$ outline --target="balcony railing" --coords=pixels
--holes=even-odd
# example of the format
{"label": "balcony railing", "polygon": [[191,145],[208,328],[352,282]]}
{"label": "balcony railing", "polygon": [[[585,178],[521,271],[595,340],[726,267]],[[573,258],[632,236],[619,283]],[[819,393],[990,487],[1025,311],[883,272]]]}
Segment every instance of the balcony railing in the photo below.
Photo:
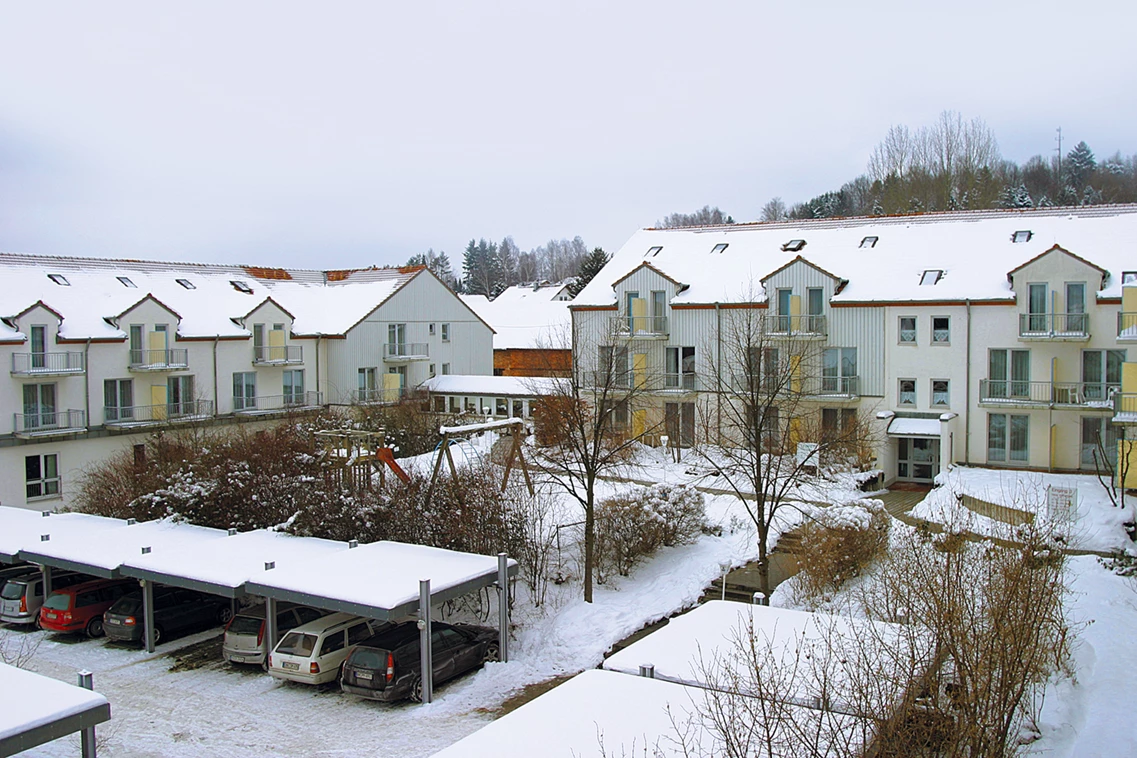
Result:
{"label": "balcony railing", "polygon": [[859,397],[859,376],[843,376],[839,377],[829,376],[823,376],[817,384],[818,389],[814,394],[822,396],[849,397]]}
{"label": "balcony railing", "polygon": [[191,400],[183,402],[143,406],[103,407],[104,423],[108,426],[132,426],[193,421],[208,418],[213,415],[214,403],[209,400]]}
{"label": "balcony railing", "polygon": [[1118,324],[1117,335],[1119,340],[1132,340],[1137,341],[1137,312],[1120,312],[1118,315]]}
{"label": "balcony railing", "polygon": [[254,354],[253,363],[259,365],[273,365],[298,364],[303,362],[302,353],[302,346],[262,346],[254,347]]}
{"label": "balcony railing", "polygon": [[632,317],[611,317],[611,330],[618,336],[626,338],[637,338],[656,339],[668,337],[669,332],[668,318],[664,316],[654,316]]}
{"label": "balcony railing", "polygon": [[129,367],[130,371],[157,371],[178,370],[188,368],[188,351],[184,348],[168,348],[156,350],[131,349]]}
{"label": "balcony railing", "polygon": [[354,403],[361,404],[372,404],[395,403],[413,394],[411,388],[401,387],[399,388],[382,388],[358,389],[354,391],[352,399]]}
{"label": "balcony railing", "polygon": [[980,403],[992,405],[1080,406],[1109,408],[1111,404],[1111,396],[1119,389],[1119,385],[1104,383],[1053,382],[1039,381],[997,380],[983,379],[980,383]]}
{"label": "balcony railing", "polygon": [[1137,424],[1137,393],[1119,393],[1113,394],[1113,409],[1114,413],[1113,422],[1119,424]]}
{"label": "balcony railing", "polygon": [[1082,340],[1089,338],[1089,315],[1084,313],[1060,313],[1042,314],[1028,313],[1019,315],[1019,334],[1021,338],[1029,339]]}
{"label": "balcony railing", "polygon": [[809,337],[824,337],[827,333],[827,317],[823,315],[772,315],[768,317],[768,329],[771,334],[778,335]]}
{"label": "balcony railing", "polygon": [[673,391],[677,392],[690,391],[697,391],[700,389],[699,385],[698,374],[691,372],[684,372],[682,373],[668,373],[664,375],[661,389],[664,391]]}
{"label": "balcony railing", "polygon": [[322,392],[309,391],[288,394],[260,396],[254,398],[234,397],[234,413],[244,415],[264,414],[322,407]]}
{"label": "balcony railing", "polygon": [[384,346],[384,359],[388,361],[403,361],[425,359],[429,359],[429,347],[428,343],[386,343]]}
{"label": "balcony railing", "polygon": [[633,376],[632,371],[607,371],[602,370],[581,372],[581,380],[584,386],[595,389],[611,388],[624,390],[632,388]]}
{"label": "balcony railing", "polygon": [[32,413],[14,414],[14,432],[17,437],[35,437],[84,432],[86,428],[86,413],[82,410],[69,409],[57,411],[43,411]]}
{"label": "balcony railing", "polygon": [[48,375],[82,374],[85,370],[84,354],[80,352],[33,352],[29,353],[16,353],[12,355],[12,364],[11,375],[33,375],[37,376]]}

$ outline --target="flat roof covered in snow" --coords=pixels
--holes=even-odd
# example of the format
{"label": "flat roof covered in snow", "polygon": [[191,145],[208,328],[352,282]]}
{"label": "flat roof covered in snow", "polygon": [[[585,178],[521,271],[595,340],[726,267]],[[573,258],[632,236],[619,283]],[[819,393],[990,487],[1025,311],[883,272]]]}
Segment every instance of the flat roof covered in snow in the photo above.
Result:
{"label": "flat roof covered in snow", "polygon": [[420,387],[436,394],[468,395],[510,397],[537,397],[565,392],[569,385],[568,380],[545,377],[519,377],[476,375],[441,375],[430,378]]}
{"label": "flat roof covered in snow", "polygon": [[103,695],[0,662],[0,692],[7,693],[0,708],[0,756],[10,756],[54,740],[94,726],[110,719],[110,705]]}
{"label": "flat roof covered in snow", "polygon": [[65,539],[72,535],[92,535],[107,529],[125,525],[125,520],[78,513],[54,513],[0,505],[0,561],[11,563],[22,560],[21,551],[39,548],[46,534],[50,540]]}
{"label": "flat roof covered in snow", "polygon": [[894,417],[890,423],[887,430],[888,436],[911,437],[932,437],[937,439],[941,437],[941,418],[916,418]]}

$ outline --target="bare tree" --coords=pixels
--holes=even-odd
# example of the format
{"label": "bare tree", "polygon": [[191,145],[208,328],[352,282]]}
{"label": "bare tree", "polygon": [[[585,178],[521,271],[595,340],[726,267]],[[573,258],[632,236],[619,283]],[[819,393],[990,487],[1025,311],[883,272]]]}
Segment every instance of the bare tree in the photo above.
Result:
{"label": "bare tree", "polygon": [[760,220],[764,222],[779,221],[788,218],[788,209],[781,196],[770,199],[763,207],[760,216]]}
{"label": "bare tree", "polygon": [[692,213],[673,213],[657,222],[657,226],[663,228],[672,228],[694,226],[733,224],[735,220],[730,216],[725,214],[716,206],[712,208],[708,205]]}

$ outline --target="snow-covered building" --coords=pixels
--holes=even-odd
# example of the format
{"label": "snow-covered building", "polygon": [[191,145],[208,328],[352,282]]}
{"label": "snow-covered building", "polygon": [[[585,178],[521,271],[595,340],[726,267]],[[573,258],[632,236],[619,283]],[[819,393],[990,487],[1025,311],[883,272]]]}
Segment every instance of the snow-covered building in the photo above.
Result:
{"label": "snow-covered building", "polygon": [[0,360],[10,368],[0,387],[0,497],[2,504],[53,508],[66,503],[81,468],[128,446],[141,444],[146,433],[175,424],[255,423],[278,414],[335,405],[392,401],[436,374],[491,375],[493,330],[426,268],[412,267],[331,271],[0,254]]}
{"label": "snow-covered building", "polygon": [[634,371],[663,378],[633,420],[633,432],[664,428],[685,441],[693,439],[698,407],[712,409],[729,391],[731,367],[723,360],[724,314],[738,308],[759,310],[771,335],[815,342],[820,359],[810,397],[821,428],[853,413],[878,425],[882,436],[876,459],[888,479],[929,481],[950,462],[1056,470],[1092,469],[1097,438],[1116,451],[1112,409],[1130,344],[1137,343],[1137,301],[1122,303],[1122,283],[1137,280],[1137,205],[978,211],[895,217],[807,220],[678,229],[645,229],[636,233],[571,304],[576,340],[574,366],[583,370],[616,353]]}
{"label": "snow-covered building", "polygon": [[499,376],[514,377],[567,376],[571,369],[572,358],[570,332],[571,317],[568,308],[571,299],[567,291],[567,284],[537,285],[516,285],[508,288],[491,300],[483,295],[461,295],[462,300],[494,328],[494,373]]}

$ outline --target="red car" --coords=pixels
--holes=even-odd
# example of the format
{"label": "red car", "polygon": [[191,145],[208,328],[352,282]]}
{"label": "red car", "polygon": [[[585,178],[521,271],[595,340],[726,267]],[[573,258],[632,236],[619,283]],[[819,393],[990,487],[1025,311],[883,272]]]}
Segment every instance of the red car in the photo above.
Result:
{"label": "red car", "polygon": [[103,613],[119,598],[138,587],[134,580],[125,579],[113,580],[100,579],[75,585],[53,592],[46,601],[40,611],[40,624],[43,629],[59,632],[72,633],[82,632],[91,638],[103,636]]}

